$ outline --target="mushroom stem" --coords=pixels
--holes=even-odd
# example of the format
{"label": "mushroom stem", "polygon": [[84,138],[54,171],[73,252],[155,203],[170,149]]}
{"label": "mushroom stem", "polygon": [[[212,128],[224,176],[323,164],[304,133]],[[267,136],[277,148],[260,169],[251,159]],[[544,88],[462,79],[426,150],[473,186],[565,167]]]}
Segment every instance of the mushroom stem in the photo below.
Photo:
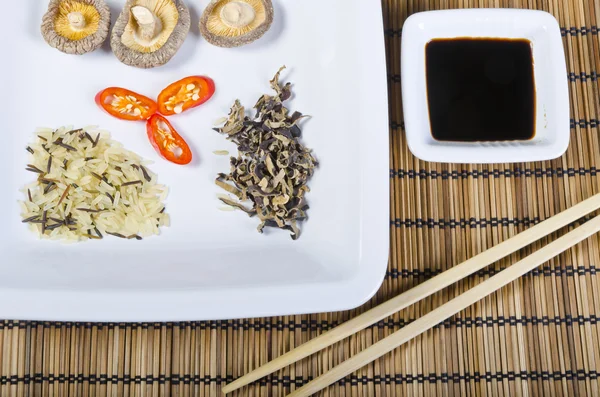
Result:
{"label": "mushroom stem", "polygon": [[138,33],[141,39],[147,41],[152,41],[162,30],[162,23],[160,19],[153,13],[147,8],[142,6],[141,6],[135,6],[130,9],[133,17],[137,23],[139,28]]}
{"label": "mushroom stem", "polygon": [[233,1],[226,4],[221,10],[220,17],[223,22],[228,26],[235,29],[242,28],[250,24],[256,17],[256,13],[254,9],[251,5],[241,1]]}
{"label": "mushroom stem", "polygon": [[85,28],[86,26],[86,21],[84,15],[80,12],[72,12],[67,15],[67,17],[72,28],[76,30],[80,30]]}

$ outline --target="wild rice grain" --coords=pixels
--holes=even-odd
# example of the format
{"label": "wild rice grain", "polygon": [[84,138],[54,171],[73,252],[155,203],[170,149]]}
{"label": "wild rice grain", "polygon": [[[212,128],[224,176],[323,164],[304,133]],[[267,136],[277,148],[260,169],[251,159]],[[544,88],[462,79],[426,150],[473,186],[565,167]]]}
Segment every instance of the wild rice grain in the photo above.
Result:
{"label": "wild rice grain", "polygon": [[[163,200],[166,196],[167,188],[156,183],[156,175],[141,166],[145,162],[138,155],[123,148],[121,144],[111,140],[108,134],[91,127],[78,130],[68,127],[56,129],[39,129],[28,150],[31,160],[25,169],[36,174],[37,180],[22,189],[26,198],[21,204],[23,222],[32,225],[31,229],[36,230],[40,236],[57,240],[80,241],[101,239],[107,234],[126,239],[128,235],[133,239],[148,237],[159,232],[158,227],[167,226],[168,214],[161,215],[159,211],[164,208]],[[135,186],[140,188],[122,190],[127,192],[123,200],[117,186]],[[158,219],[158,225],[148,225]],[[52,166],[55,161],[63,167]],[[37,149],[42,147],[49,155]]]}
{"label": "wild rice grain", "polygon": [[93,172],[90,172],[91,175],[95,178],[101,181],[105,180],[104,179],[103,177]]}
{"label": "wild rice grain", "polygon": [[71,146],[67,144],[63,143],[62,139],[59,139],[53,142],[54,144],[62,147],[70,151],[77,151],[77,149],[72,146]]}
{"label": "wild rice grain", "polygon": [[60,206],[62,202],[63,202],[67,195],[70,189],[71,185],[67,185],[67,186],[64,191],[57,205],[58,206]]}
{"label": "wild rice grain", "polygon": [[26,170],[41,174],[44,174],[44,172],[40,170],[40,169],[33,165],[29,164],[28,163]]}
{"label": "wild rice grain", "polygon": [[139,184],[143,184],[144,183],[140,180],[136,180],[138,181],[134,181],[125,183],[122,184],[123,187],[135,185]]}
{"label": "wild rice grain", "polygon": [[148,182],[151,182],[151,178],[144,166],[140,166],[141,169],[145,180]]}
{"label": "wild rice grain", "polygon": [[108,232],[108,230],[106,233],[113,236],[124,239],[127,239],[127,237],[119,233]]}

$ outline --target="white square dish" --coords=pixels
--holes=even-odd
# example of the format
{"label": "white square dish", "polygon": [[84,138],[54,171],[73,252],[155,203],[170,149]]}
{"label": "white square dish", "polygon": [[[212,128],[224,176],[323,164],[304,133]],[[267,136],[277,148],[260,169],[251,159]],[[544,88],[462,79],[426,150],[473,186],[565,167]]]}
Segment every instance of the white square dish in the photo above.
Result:
{"label": "white square dish", "polygon": [[[569,100],[566,64],[559,25],[551,14],[541,11],[510,9],[464,9],[423,12],[414,14],[407,19],[403,27],[402,48],[402,85],[404,116],[408,146],[414,155],[425,161],[459,163],[503,163],[537,161],[553,159],[562,155],[568,147],[570,133],[569,122]],[[532,47],[536,100],[535,136],[531,140],[523,141],[489,142],[459,142],[439,141],[433,138],[431,130],[427,94],[425,46],[434,38],[454,38],[458,37],[479,38],[520,38],[530,40]]]}
{"label": "white square dish", "polygon": [[[275,0],[275,24],[261,40],[244,47],[232,49],[214,47],[198,36],[198,18],[208,1],[187,2],[192,12],[192,29],[180,51],[166,66],[151,70],[134,69],[119,62],[108,46],[85,56],[64,55],[45,44],[39,28],[48,1],[29,0],[4,4],[10,17],[0,27],[6,51],[1,82],[5,95],[0,96],[5,130],[0,148],[0,167],[4,172],[0,210],[4,224],[0,232],[0,318],[84,321],[166,321],[220,319],[334,311],[354,308],[369,299],[379,288],[387,268],[389,240],[389,160],[387,84],[382,16],[379,2],[306,0],[301,2]],[[113,133],[111,137],[155,164],[150,167],[171,192],[166,204],[173,224],[159,235],[139,242],[111,238],[72,245],[37,239],[21,222],[18,201],[25,198],[17,190],[34,179],[25,169],[29,153],[24,150],[37,127],[56,127],[96,125]],[[293,83],[294,96],[288,106],[313,117],[302,125],[303,142],[314,151],[321,164],[311,182],[309,220],[302,225],[302,236],[295,243],[285,231],[270,230],[263,236],[256,232],[258,221],[238,212],[220,212],[215,175],[229,170],[229,158],[214,156],[213,151],[226,149],[235,154],[235,147],[212,129],[214,121],[226,115],[236,97],[249,108],[270,89],[268,82],[283,64],[288,66],[281,79]],[[110,86],[121,86],[154,98],[168,84],[190,75],[207,75],[214,79],[217,89],[215,96],[201,107],[170,119],[192,148],[197,159],[191,166],[179,167],[160,159],[147,141],[144,123],[119,121],[101,112],[93,101],[97,91]],[[123,2],[108,1],[115,20]]]}

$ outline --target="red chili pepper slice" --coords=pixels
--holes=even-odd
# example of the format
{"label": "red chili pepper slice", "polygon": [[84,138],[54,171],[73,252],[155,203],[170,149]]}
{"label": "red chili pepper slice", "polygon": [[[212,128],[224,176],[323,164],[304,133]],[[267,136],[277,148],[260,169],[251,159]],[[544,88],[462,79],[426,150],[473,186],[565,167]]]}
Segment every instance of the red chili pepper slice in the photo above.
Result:
{"label": "red chili pepper slice", "polygon": [[213,80],[207,77],[201,76],[190,76],[171,84],[160,93],[158,99],[158,109],[160,113],[167,116],[181,113],[187,110],[198,106],[209,100],[213,95],[215,91],[215,85]]}
{"label": "red chili pepper slice", "polygon": [[188,145],[172,126],[165,117],[155,113],[147,122],[147,131],[148,137],[153,146],[160,155],[167,160],[180,165],[184,165],[189,164],[192,160],[192,153]]}
{"label": "red chili pepper slice", "polygon": [[156,113],[158,107],[155,101],[149,98],[126,89],[117,87],[110,87],[98,93],[95,99],[98,106],[111,115],[122,120],[135,121],[147,120]]}

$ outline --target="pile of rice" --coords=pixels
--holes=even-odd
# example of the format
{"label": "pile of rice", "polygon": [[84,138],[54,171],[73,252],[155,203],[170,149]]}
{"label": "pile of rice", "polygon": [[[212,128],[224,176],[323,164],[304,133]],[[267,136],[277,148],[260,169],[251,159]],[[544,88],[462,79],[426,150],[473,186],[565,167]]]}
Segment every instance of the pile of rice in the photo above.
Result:
{"label": "pile of rice", "polygon": [[160,226],[169,226],[170,221],[163,203],[168,193],[167,187],[157,184],[157,176],[145,167],[148,163],[132,152],[124,149],[121,144],[110,139],[110,133],[91,127],[77,129],[62,127],[56,130],[44,128],[35,132],[35,141],[26,148],[31,154],[27,169],[37,176],[37,180],[23,187],[25,199],[21,204],[23,222],[41,237],[57,240],[78,241],[103,238],[107,236],[138,240],[159,233]]}

